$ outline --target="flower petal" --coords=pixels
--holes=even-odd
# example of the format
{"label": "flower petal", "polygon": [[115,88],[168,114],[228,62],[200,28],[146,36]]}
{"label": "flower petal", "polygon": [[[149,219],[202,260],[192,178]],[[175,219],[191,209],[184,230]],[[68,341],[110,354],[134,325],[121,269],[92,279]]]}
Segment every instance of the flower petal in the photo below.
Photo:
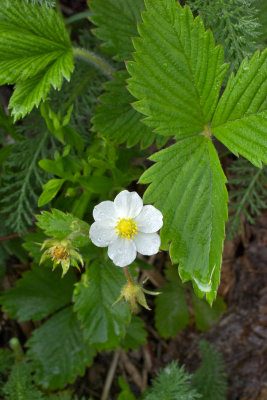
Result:
{"label": "flower petal", "polygon": [[126,190],[124,190],[117,195],[114,201],[115,208],[117,212],[121,218],[133,218],[137,216],[141,211],[143,206],[143,202],[140,196],[135,192],[130,192]]}
{"label": "flower petal", "polygon": [[115,265],[122,267],[124,267],[132,263],[136,257],[136,247],[133,241],[134,240],[130,240],[118,238],[118,239],[110,244],[108,248],[108,255],[112,260]]}
{"label": "flower petal", "polygon": [[152,233],[156,232],[162,227],[163,223],[163,216],[161,212],[153,206],[151,205],[145,205],[139,215],[135,218],[135,221],[137,225],[138,231],[146,233]]}
{"label": "flower petal", "polygon": [[109,245],[109,244],[117,239],[117,234],[115,233],[115,229],[103,224],[102,222],[96,222],[91,225],[89,233],[89,236],[92,241],[96,246],[101,247],[105,247]]}
{"label": "flower petal", "polygon": [[116,222],[119,216],[118,216],[113,202],[111,201],[104,201],[94,207],[93,212],[93,216],[96,222],[104,222],[108,224]]}
{"label": "flower petal", "polygon": [[161,243],[159,235],[155,233],[145,233],[139,232],[135,238],[134,237],[134,242],[137,250],[140,254],[149,256],[155,254],[159,251],[160,243]]}

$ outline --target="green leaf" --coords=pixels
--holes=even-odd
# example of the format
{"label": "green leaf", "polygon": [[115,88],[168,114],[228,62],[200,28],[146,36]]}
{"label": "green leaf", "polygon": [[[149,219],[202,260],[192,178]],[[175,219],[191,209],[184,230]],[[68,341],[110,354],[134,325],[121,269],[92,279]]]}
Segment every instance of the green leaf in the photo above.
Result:
{"label": "green leaf", "polygon": [[155,298],[155,321],[157,329],[160,335],[165,338],[169,338],[174,337],[177,333],[188,325],[189,321],[189,314],[186,299],[186,295],[185,288],[180,284],[173,282],[167,283],[164,287],[160,288],[161,294]]}
{"label": "green leaf", "polygon": [[67,237],[72,240],[72,245],[75,247],[80,247],[88,245],[90,243],[89,236],[89,226],[86,222],[79,219],[69,214],[56,209],[52,209],[51,212],[43,211],[40,215],[36,215],[37,222],[37,226],[43,230],[47,236],[52,236],[58,239],[63,239]]}
{"label": "green leaf", "polygon": [[130,324],[126,327],[126,334],[124,338],[121,343],[121,347],[124,351],[128,351],[131,349],[137,350],[141,347],[140,346],[145,344],[147,340],[146,338],[147,334],[146,330],[144,328],[144,323],[142,319],[138,317],[133,314],[131,320]]}
{"label": "green leaf", "polygon": [[239,231],[243,231],[244,224],[240,222],[243,221],[245,215],[246,221],[250,224],[255,224],[255,217],[261,215],[267,207],[267,166],[265,165],[260,169],[252,165],[249,161],[242,158],[239,158],[232,163],[228,170],[228,184],[231,189],[229,193],[230,204],[229,205],[229,219],[227,225],[227,240],[231,240],[235,238]]}
{"label": "green leaf", "polygon": [[43,393],[33,385],[32,378],[32,372],[31,365],[25,362],[21,362],[14,365],[8,380],[3,389],[5,396],[5,400],[45,400]]}
{"label": "green leaf", "polygon": [[205,292],[207,299],[210,303],[216,298],[216,291],[219,283],[225,221],[227,217],[227,192],[225,186],[226,179],[223,172],[215,149],[211,141],[202,134],[179,142],[166,149],[154,154],[150,160],[157,162],[141,176],[140,183],[151,183],[144,196],[144,202],[153,203],[163,214],[164,225],[161,230],[162,248],[167,250],[170,242],[170,255],[173,263],[179,263],[179,273],[182,281],[192,280],[196,293],[201,297]]}
{"label": "green leaf", "polygon": [[[14,353],[10,350],[6,348],[1,348],[0,351],[0,374],[5,375],[11,368],[14,362]],[[0,382],[1,384],[1,380]]]}
{"label": "green leaf", "polygon": [[0,299],[1,304],[4,311],[9,313],[10,318],[18,319],[20,321],[35,320],[39,320],[45,317],[51,313],[65,306],[71,302],[73,287],[75,281],[75,277],[72,271],[67,274],[64,279],[61,279],[61,272],[56,269],[53,273],[50,269],[43,266],[33,266],[32,270],[26,272],[21,279],[18,280],[15,288],[11,288],[2,295]]}
{"label": "green leaf", "polygon": [[38,207],[41,207],[50,202],[57,194],[65,181],[65,179],[52,179],[47,182],[47,183],[43,185],[44,190],[40,196],[38,200]]}
{"label": "green leaf", "polygon": [[[38,198],[41,191],[41,186],[47,180],[46,176],[38,166],[37,162],[40,157],[48,155],[50,143],[48,143],[48,132],[37,133],[32,127],[29,131],[25,132],[24,127],[20,126],[23,130],[23,134],[22,138],[14,143],[12,147],[12,151],[5,163],[5,170],[2,176],[0,192],[1,198],[1,213],[5,215],[3,221],[10,233],[15,232],[22,234],[26,232],[28,227],[33,225],[33,215],[37,206]],[[26,136],[31,132],[31,137]]]}
{"label": "green leaf", "polygon": [[197,393],[195,389],[191,387],[191,376],[187,374],[183,366],[179,368],[177,361],[173,361],[160,371],[156,378],[152,382],[152,388],[148,395],[144,396],[144,400],[194,400],[202,397]]}
{"label": "green leaf", "polygon": [[51,8],[42,7],[37,4],[28,3],[24,0],[3,0],[0,5],[0,84],[16,84],[14,93],[10,101],[9,107],[12,111],[12,114],[16,120],[24,116],[31,111],[34,106],[38,106],[42,99],[45,99],[50,89],[51,85],[56,89],[60,89],[62,84],[63,78],[70,79],[71,72],[73,71],[73,58],[70,40],[62,19],[56,11]]}
{"label": "green leaf", "polygon": [[218,139],[236,155],[241,154],[253,163],[256,167],[261,167],[261,161],[267,164],[267,138],[266,134],[267,128],[267,104],[266,100],[267,92],[267,49],[260,54],[258,50],[250,60],[244,59],[235,77],[232,75],[229,80],[217,107],[212,123],[211,128],[213,134]]}
{"label": "green leaf", "polygon": [[[48,396],[47,400],[77,400],[77,397],[73,398],[72,393],[71,391],[61,391],[63,392],[58,392],[55,394],[49,394],[49,398]],[[81,400],[85,400],[84,396]]]}
{"label": "green leaf", "polygon": [[15,125],[13,123],[13,119],[9,114],[8,116],[1,105],[0,106],[0,126],[15,140],[19,140],[20,138]]}
{"label": "green leaf", "polygon": [[126,326],[130,321],[130,312],[128,304],[122,301],[112,307],[113,304],[119,296],[122,288],[125,284],[125,278],[123,269],[115,266],[111,261],[105,260],[97,260],[88,267],[81,281],[76,286],[74,293],[74,309],[77,313],[78,317],[81,321],[84,337],[99,350],[116,348],[120,343],[120,339],[125,336]]}
{"label": "green leaf", "polygon": [[146,0],[147,11],[142,16],[144,23],[138,26],[141,38],[134,39],[134,46],[136,50],[134,54],[135,62],[129,61],[126,66],[132,77],[129,81],[129,90],[139,101],[133,105],[138,111],[148,116],[144,121],[150,126],[155,128],[155,132],[164,135],[174,135],[178,138],[184,138],[202,132],[211,119],[217,103],[222,81],[227,69],[227,65],[222,65],[223,55],[223,49],[219,46],[215,47],[211,31],[205,31],[202,21],[198,16],[195,20],[188,6],[182,8],[176,0]]}
{"label": "green leaf", "polygon": [[196,327],[202,331],[208,330],[211,326],[215,324],[218,319],[225,310],[226,308],[226,304],[220,296],[217,296],[216,300],[213,303],[211,308],[205,301],[194,296],[192,296],[195,319]]}
{"label": "green leaf", "polygon": [[118,400],[136,400],[136,398],[132,393],[129,386],[128,385],[122,377],[120,377],[119,376],[118,381],[121,391],[118,396],[117,399]]}
{"label": "green leaf", "polygon": [[145,148],[152,144],[157,136],[153,133],[151,129],[140,121],[142,117],[130,104],[135,100],[127,90],[125,81],[129,76],[126,71],[119,71],[114,74],[115,79],[104,84],[105,93],[101,95],[99,99],[102,104],[96,107],[94,116],[92,120],[93,124],[93,130],[105,138],[109,139],[115,143],[120,144],[126,142],[128,147],[132,147],[141,141],[141,148]]}
{"label": "green leaf", "polygon": [[11,145],[7,145],[3,147],[0,150],[0,165],[4,163],[8,158],[11,152],[12,152],[13,146]]}
{"label": "green leaf", "polygon": [[259,31],[260,36],[257,41],[261,46],[265,46],[267,41],[267,26],[266,22],[267,18],[267,4],[265,0],[255,0],[254,5],[257,11],[257,18],[260,23],[260,33]]}
{"label": "green leaf", "polygon": [[77,153],[82,153],[82,152],[84,148],[84,141],[82,137],[76,130],[69,126],[67,126],[63,128],[63,132],[65,140],[79,152]]}
{"label": "green leaf", "polygon": [[202,340],[199,342],[199,346],[202,358],[201,366],[198,369],[193,376],[192,382],[192,386],[202,395],[201,399],[210,400],[225,400],[227,397],[227,377],[225,371],[225,367],[223,363],[222,355],[212,348],[208,342]]}
{"label": "green leaf", "polygon": [[83,341],[81,330],[75,314],[70,306],[54,315],[39,328],[34,330],[33,334],[26,344],[28,348],[27,356],[32,362],[35,373],[34,377],[37,383],[46,389],[54,390],[64,388],[67,383],[73,383],[78,375],[83,375],[85,371],[85,367],[91,365],[94,354],[94,350],[89,345]]}
{"label": "green leaf", "polygon": [[37,229],[37,231],[29,233],[24,239],[23,247],[29,254],[32,259],[38,264],[39,264],[42,254],[40,250],[42,244],[47,238],[47,237],[41,230]]}
{"label": "green leaf", "polygon": [[255,42],[258,38],[260,25],[256,14],[258,6],[255,3],[259,0],[233,0],[229,1],[215,0],[187,0],[187,4],[193,12],[200,15],[203,20],[205,27],[211,29],[215,38],[215,42],[223,45],[225,54],[224,60],[230,64],[228,77],[231,72],[236,72],[245,56],[251,56],[258,46]]}
{"label": "green leaf", "polygon": [[144,0],[90,0],[89,5],[94,14],[89,18],[94,24],[100,26],[94,30],[95,35],[104,41],[102,48],[110,54],[114,55],[114,59],[118,61],[123,61],[129,58],[133,49],[131,38],[137,34],[137,21],[141,21],[141,12],[144,8]]}
{"label": "green leaf", "polygon": [[79,177],[79,181],[80,185],[90,192],[100,194],[105,194],[109,192],[113,187],[114,183],[112,179],[110,177],[104,176],[89,176],[91,177],[85,176]]}
{"label": "green leaf", "polygon": [[54,175],[66,178],[67,180],[67,175],[65,170],[64,172],[64,166],[62,158],[60,158],[56,160],[45,159],[41,159],[38,163],[41,168],[46,171]]}

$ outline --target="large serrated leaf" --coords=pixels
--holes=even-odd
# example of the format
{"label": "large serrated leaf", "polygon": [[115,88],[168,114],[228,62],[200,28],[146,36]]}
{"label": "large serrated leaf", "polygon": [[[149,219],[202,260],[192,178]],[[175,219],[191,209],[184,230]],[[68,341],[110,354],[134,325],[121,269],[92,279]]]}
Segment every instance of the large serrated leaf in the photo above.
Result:
{"label": "large serrated leaf", "polygon": [[83,341],[82,334],[77,318],[71,306],[54,315],[39,328],[34,331],[32,337],[28,340],[27,345],[29,349],[26,356],[32,361],[36,382],[43,387],[50,390],[64,388],[67,383],[73,383],[77,375],[83,375],[85,371],[85,367],[90,365],[95,352],[89,345]]}
{"label": "large serrated leaf", "polygon": [[129,61],[126,66],[132,77],[129,81],[129,90],[139,101],[134,104],[136,109],[147,116],[144,121],[150,126],[155,128],[155,132],[164,135],[172,135],[181,138],[202,132],[212,116],[217,102],[222,81],[227,69],[227,65],[222,65],[223,51],[221,47],[215,47],[211,31],[205,31],[203,23],[199,17],[194,19],[189,7],[182,8],[179,3],[174,0],[146,0],[147,12],[142,13],[143,23],[139,25],[139,33],[141,37],[133,40],[136,51],[134,55],[135,62]]}
{"label": "large serrated leaf", "polygon": [[51,85],[56,89],[60,88],[62,84],[63,78],[70,79],[70,75],[73,70],[73,58],[72,54],[71,43],[62,19],[55,10],[35,4],[29,3],[24,0],[3,0],[0,5],[0,84],[16,84],[14,93],[11,99],[9,106],[15,119],[19,119],[31,111],[34,106],[38,106],[41,100],[45,99],[50,89]]}
{"label": "large serrated leaf", "polygon": [[81,322],[85,339],[100,350],[105,349],[111,349],[119,345],[120,339],[125,336],[126,326],[130,321],[130,310],[128,304],[122,301],[114,306],[112,306],[119,296],[122,288],[125,284],[124,269],[114,266],[113,262],[108,261],[95,261],[87,270],[80,283],[77,284],[74,293],[74,308]]}
{"label": "large serrated leaf", "polygon": [[89,18],[94,24],[100,26],[93,30],[95,34],[104,41],[102,48],[107,52],[113,55],[115,60],[119,61],[128,60],[133,49],[131,38],[137,34],[137,21],[141,21],[141,12],[144,8],[144,0],[90,0],[89,5],[93,12],[93,15]]}
{"label": "large serrated leaf", "polygon": [[72,271],[63,279],[61,279],[61,275],[59,270],[52,271],[48,268],[41,266],[33,266],[32,270],[26,272],[20,280],[18,280],[16,287],[9,290],[2,295],[0,301],[4,311],[8,312],[10,318],[15,318],[21,321],[34,320],[38,320],[43,318],[55,311],[70,303],[72,298],[73,286],[75,281],[75,277]]}
{"label": "large serrated leaf", "polygon": [[203,135],[193,137],[182,140],[172,146],[153,155],[151,159],[156,163],[141,176],[140,183],[151,183],[145,193],[144,202],[153,203],[163,213],[164,224],[161,230],[162,247],[167,250],[170,242],[170,253],[172,261],[179,264],[179,271],[182,281],[192,280],[196,293],[201,296],[206,293],[207,300],[211,303],[216,296],[216,291],[219,283],[225,221],[227,217],[227,193],[225,185],[226,180],[215,149],[211,141]]}
{"label": "large serrated leaf", "polygon": [[132,147],[140,141],[141,143],[141,148],[145,148],[152,144],[156,137],[156,136],[149,127],[143,124],[140,120],[142,117],[130,104],[135,100],[127,90],[125,81],[128,77],[128,73],[125,71],[119,71],[114,74],[115,80],[108,82],[104,85],[106,92],[99,97],[102,104],[96,107],[95,114],[92,120],[93,122],[93,130],[97,132],[102,136],[111,140],[115,143],[118,144],[126,142],[128,147]]}
{"label": "large serrated leaf", "polygon": [[212,133],[236,155],[240,154],[247,158],[256,166],[261,167],[261,161],[267,163],[267,104],[266,100],[267,92],[267,49],[260,54],[258,50],[250,60],[244,59],[235,77],[232,75],[228,82],[225,90],[219,102],[211,125]]}

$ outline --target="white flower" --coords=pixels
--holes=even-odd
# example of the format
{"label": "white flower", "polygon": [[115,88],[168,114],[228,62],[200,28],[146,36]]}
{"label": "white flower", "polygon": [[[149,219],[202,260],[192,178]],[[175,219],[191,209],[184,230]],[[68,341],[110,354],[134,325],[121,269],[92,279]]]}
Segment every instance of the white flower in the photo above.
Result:
{"label": "white flower", "polygon": [[124,267],[132,263],[136,257],[136,253],[138,252],[144,255],[152,255],[158,252],[160,245],[160,237],[156,232],[163,226],[163,217],[161,212],[151,205],[147,205],[143,206],[143,202],[140,196],[135,192],[129,192],[125,190],[116,196],[114,202],[110,201],[106,201],[102,202],[95,207],[93,211],[93,216],[95,221],[91,226],[89,235],[93,243],[99,247],[104,247],[108,246],[108,255],[117,266]]}

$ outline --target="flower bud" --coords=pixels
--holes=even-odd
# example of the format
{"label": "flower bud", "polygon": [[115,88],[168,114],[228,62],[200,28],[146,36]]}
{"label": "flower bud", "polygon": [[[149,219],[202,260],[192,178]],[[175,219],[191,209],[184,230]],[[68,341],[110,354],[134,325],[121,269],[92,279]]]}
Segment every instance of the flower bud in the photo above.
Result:
{"label": "flower bud", "polygon": [[83,265],[83,260],[77,249],[72,246],[71,240],[67,239],[60,240],[54,239],[48,239],[43,242],[41,249],[47,248],[43,254],[40,260],[40,264],[46,260],[47,258],[51,258],[51,261],[53,261],[53,270],[58,266],[56,265],[61,264],[63,270],[62,277],[66,274],[71,264],[72,265],[79,269],[78,262]]}
{"label": "flower bud", "polygon": [[148,291],[143,288],[141,284],[132,281],[128,281],[121,291],[121,295],[119,297],[115,302],[113,305],[117,304],[123,297],[130,305],[132,313],[137,311],[137,303],[138,303],[142,306],[148,310],[152,310],[148,307],[144,292],[152,295],[156,295],[160,294],[160,292],[156,292]]}

